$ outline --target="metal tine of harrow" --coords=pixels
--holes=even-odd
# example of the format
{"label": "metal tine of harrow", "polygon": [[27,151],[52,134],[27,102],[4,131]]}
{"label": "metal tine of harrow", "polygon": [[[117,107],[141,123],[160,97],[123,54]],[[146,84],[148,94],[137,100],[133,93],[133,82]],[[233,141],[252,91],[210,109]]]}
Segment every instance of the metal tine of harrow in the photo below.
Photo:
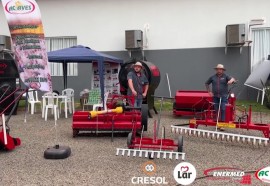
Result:
{"label": "metal tine of harrow", "polygon": [[211,137],[210,136],[210,132],[207,132],[207,138]]}
{"label": "metal tine of harrow", "polygon": [[237,139],[238,143],[240,140],[240,136],[238,136]]}
{"label": "metal tine of harrow", "polygon": [[148,152],[147,151],[143,151],[145,152],[145,158],[149,157],[148,156]]}
{"label": "metal tine of harrow", "polygon": [[199,137],[201,132],[199,130],[197,133],[198,138]]}
{"label": "metal tine of harrow", "polygon": [[268,144],[268,140],[265,140],[265,141],[264,145],[267,146]]}
{"label": "metal tine of harrow", "polygon": [[221,139],[224,140],[225,136],[225,134],[222,134],[222,135]]}
{"label": "metal tine of harrow", "polygon": [[127,156],[130,157],[131,150],[128,150]]}
{"label": "metal tine of harrow", "polygon": [[169,152],[169,159],[172,159],[173,153],[171,152]]}
{"label": "metal tine of harrow", "polygon": [[249,145],[251,141],[251,138],[250,139],[249,137],[247,141]]}
{"label": "metal tine of harrow", "polygon": [[246,139],[243,137],[242,138],[242,141],[244,144]]}
{"label": "metal tine of harrow", "polygon": [[182,160],[185,160],[185,154],[182,154]]}
{"label": "metal tine of harrow", "polygon": [[178,160],[179,158],[179,153],[176,152],[175,155],[175,159]]}
{"label": "metal tine of harrow", "polygon": [[215,133],[212,133],[212,139],[216,138],[215,137]]}
{"label": "metal tine of harrow", "polygon": [[163,154],[163,159],[166,159],[166,151],[164,151]]}
{"label": "metal tine of harrow", "polygon": [[235,138],[235,136],[232,136],[232,142],[234,142]]}
{"label": "metal tine of harrow", "polygon": [[226,140],[229,141],[230,140],[230,136],[228,134]]}
{"label": "metal tine of harrow", "polygon": [[188,130],[186,129],[184,129],[184,134],[187,134]]}
{"label": "metal tine of harrow", "polygon": [[253,142],[254,147],[256,144],[256,139],[254,137]]}
{"label": "metal tine of harrow", "polygon": [[120,155],[119,154],[119,149],[117,148],[116,156]]}
{"label": "metal tine of harrow", "polygon": [[125,154],[125,149],[122,149],[122,156],[126,155]]}
{"label": "metal tine of harrow", "polygon": [[154,150],[153,152],[152,150],[151,155],[151,156],[149,157],[154,158]]}
{"label": "metal tine of harrow", "polygon": [[139,157],[143,157],[142,156],[143,151],[141,149],[139,152]]}
{"label": "metal tine of harrow", "polygon": [[171,129],[172,134],[173,133],[175,133],[175,129],[176,130],[173,126]]}
{"label": "metal tine of harrow", "polygon": [[181,127],[180,132],[181,135],[183,133],[183,129]]}
{"label": "metal tine of harrow", "polygon": [[157,157],[159,160],[161,152],[159,150],[157,153]]}
{"label": "metal tine of harrow", "polygon": [[259,138],[258,144],[261,145],[262,144],[262,140],[260,139]]}
{"label": "metal tine of harrow", "polygon": [[134,152],[133,153],[133,157],[135,157],[137,153],[137,150],[133,150]]}

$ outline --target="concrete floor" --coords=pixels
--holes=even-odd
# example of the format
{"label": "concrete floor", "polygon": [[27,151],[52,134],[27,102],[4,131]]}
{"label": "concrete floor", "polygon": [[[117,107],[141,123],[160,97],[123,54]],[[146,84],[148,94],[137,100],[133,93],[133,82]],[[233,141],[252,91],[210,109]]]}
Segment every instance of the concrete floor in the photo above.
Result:
{"label": "concrete floor", "polygon": [[[27,115],[27,123],[24,123],[24,112],[19,110],[18,115],[12,117],[9,123],[11,130],[11,135],[15,137],[20,137],[22,141],[22,145],[10,152],[0,152],[0,186],[11,185],[97,185],[120,185],[122,186],[133,185],[131,181],[132,177],[139,177],[148,176],[143,172],[141,166],[149,159],[141,158],[115,156],[116,148],[121,147],[126,147],[126,137],[115,137],[112,143],[110,136],[83,135],[73,139],[71,127],[72,121],[71,115],[67,120],[62,115],[58,123],[58,127],[59,141],[60,145],[67,145],[71,147],[72,153],[69,158],[62,160],[48,160],[43,158],[43,154],[47,147],[55,144],[54,121],[51,115],[46,123],[41,117],[41,112],[34,115]],[[239,168],[246,171],[253,170],[268,166],[270,161],[269,152],[269,147],[261,147],[238,143],[214,141],[209,139],[191,137],[191,136],[184,137],[184,150],[186,154],[186,160],[194,165],[197,170],[197,177],[202,177],[204,170],[211,168],[224,166],[229,167]],[[181,162],[180,160],[158,159],[153,160],[157,167],[157,172],[152,176],[161,177],[165,177],[169,185],[178,185],[173,177],[173,171],[176,165]],[[177,134],[170,133],[170,125],[187,123],[188,119],[175,118],[169,113],[163,113],[161,122],[166,128],[166,134],[168,138],[177,139]],[[196,180],[192,185],[240,185],[238,181],[229,180],[215,181],[206,178]],[[150,130],[144,136],[152,136],[153,131],[152,127],[154,119],[158,119],[156,114],[153,119],[149,119]],[[263,185],[260,181],[255,178],[254,173],[252,173],[252,185]],[[269,116],[263,113],[262,118],[263,122],[269,122]],[[261,136],[262,134],[254,132],[245,132],[253,135],[257,135]],[[259,114],[255,114],[255,119],[260,120]]]}

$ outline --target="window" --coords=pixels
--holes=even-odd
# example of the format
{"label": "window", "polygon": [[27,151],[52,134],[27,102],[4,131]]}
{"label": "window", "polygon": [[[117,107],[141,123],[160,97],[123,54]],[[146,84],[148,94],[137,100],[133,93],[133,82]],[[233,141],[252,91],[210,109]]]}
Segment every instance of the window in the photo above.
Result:
{"label": "window", "polygon": [[260,63],[267,59],[270,54],[270,28],[253,28],[252,31],[251,36],[252,34],[252,40],[251,57],[251,71]]}
{"label": "window", "polygon": [[[77,45],[77,37],[45,37],[46,43],[47,52],[61,49],[66,48]],[[52,77],[53,76],[63,76],[63,70],[62,63],[49,63],[49,65]],[[69,63],[68,66],[67,71],[67,75],[70,76],[77,76],[78,74],[78,64],[76,63]]]}

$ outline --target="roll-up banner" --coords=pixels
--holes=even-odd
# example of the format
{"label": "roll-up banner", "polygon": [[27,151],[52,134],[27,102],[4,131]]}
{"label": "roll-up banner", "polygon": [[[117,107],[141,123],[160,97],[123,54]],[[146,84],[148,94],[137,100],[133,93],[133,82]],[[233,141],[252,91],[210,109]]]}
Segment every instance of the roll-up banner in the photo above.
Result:
{"label": "roll-up banner", "polygon": [[52,91],[52,86],[51,77],[48,65],[48,59],[46,49],[43,26],[42,24],[40,10],[35,0],[2,0],[4,10],[7,20],[12,40],[13,50],[17,64],[21,80],[27,87],[43,91]]}

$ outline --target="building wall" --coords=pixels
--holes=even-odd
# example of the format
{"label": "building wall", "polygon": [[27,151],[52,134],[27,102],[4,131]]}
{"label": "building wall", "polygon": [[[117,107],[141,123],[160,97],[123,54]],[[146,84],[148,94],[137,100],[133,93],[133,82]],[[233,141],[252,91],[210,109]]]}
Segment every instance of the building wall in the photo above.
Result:
{"label": "building wall", "polygon": [[[238,49],[234,48],[230,49],[226,56],[224,52],[225,40],[225,25],[230,24],[246,23],[251,19],[266,17],[266,21],[270,21],[270,16],[269,12],[270,0],[199,0],[107,0],[67,0],[63,1],[59,0],[37,0],[41,10],[46,37],[59,36],[77,36],[78,40],[78,44],[86,45],[98,51],[110,51],[117,56],[127,59],[128,57],[125,47],[125,30],[139,29],[144,30],[144,25],[149,24],[148,40],[149,44],[145,52],[147,59],[156,64],[160,69],[162,73],[168,72],[170,77],[172,90],[181,89],[204,89],[203,85],[206,78],[213,73],[212,68],[218,63],[224,63],[228,69],[228,73],[239,79],[240,89],[243,90],[242,84],[249,74],[249,61],[247,49],[246,47],[240,55]],[[75,88],[78,91],[89,86],[89,81],[91,65],[83,65],[79,64],[79,77],[68,78],[68,85]],[[9,35],[8,29],[4,15],[3,10],[0,8],[0,34]],[[53,77],[54,87],[62,87],[62,82],[61,77]],[[160,86],[158,90],[158,94],[165,94],[167,90]],[[241,95],[250,95],[245,89]],[[251,96],[243,96],[244,99]]]}

